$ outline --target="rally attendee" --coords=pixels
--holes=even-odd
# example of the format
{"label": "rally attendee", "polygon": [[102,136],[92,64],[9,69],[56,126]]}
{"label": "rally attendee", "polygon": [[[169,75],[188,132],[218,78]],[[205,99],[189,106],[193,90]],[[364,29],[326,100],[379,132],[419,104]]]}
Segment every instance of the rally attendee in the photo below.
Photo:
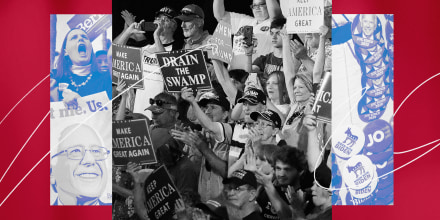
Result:
{"label": "rally attendee", "polygon": [[[243,68],[243,64],[246,60],[245,56],[245,50],[243,47],[243,35],[237,32],[245,26],[253,26],[253,33],[256,39],[255,46],[255,58],[269,53],[271,49],[270,24],[271,20],[278,17],[281,17],[281,11],[278,2],[275,0],[254,0],[250,6],[254,17],[249,16],[247,15],[230,12],[225,11],[224,0],[214,0],[213,7],[214,16],[219,22],[222,21],[231,24],[234,35],[233,44],[233,53],[235,57],[231,64],[232,68]],[[244,59],[239,59],[240,54]]]}
{"label": "rally attendee", "polygon": [[277,143],[276,137],[281,128],[281,119],[277,113],[271,110],[267,110],[263,112],[252,112],[249,117],[256,122],[254,127],[250,129],[249,138],[252,142],[252,148],[256,149],[263,144],[272,144],[276,145]]}
{"label": "rally attendee", "polygon": [[88,37],[87,33],[80,29],[72,29],[67,33],[62,45],[61,50],[55,71],[51,73],[51,78],[55,80],[52,90],[57,92],[51,92],[51,99],[54,101],[62,101],[70,107],[76,108],[78,104],[77,100],[81,97],[105,91],[110,101],[111,98],[111,78],[109,74],[100,74],[98,71],[98,66],[95,55],[93,51],[92,45]]}
{"label": "rally attendee", "polygon": [[[209,199],[218,197],[224,188],[220,181],[226,176],[227,170],[227,158],[232,135],[232,128],[230,124],[225,123],[228,116],[230,105],[226,98],[213,93],[206,93],[201,96],[199,103],[195,99],[192,89],[184,87],[181,95],[183,99],[189,102],[198,120],[204,129],[205,133],[207,139],[204,144],[199,142],[199,144],[193,143],[198,149],[203,156],[201,167],[199,186],[199,191],[202,201],[206,201]],[[182,132],[174,131],[173,129],[173,135],[177,139],[181,139],[185,142]],[[204,110],[200,107],[203,106]]]}
{"label": "rally attendee", "polygon": [[[194,4],[190,4],[182,8],[180,12],[180,15],[175,18],[182,20],[181,27],[185,38],[185,42],[184,49],[195,49],[205,45],[207,45],[210,36],[208,31],[204,30],[204,23],[205,15],[203,10],[199,6]],[[199,48],[205,50],[208,48]]]}
{"label": "rally attendee", "polygon": [[104,142],[95,129],[85,124],[74,124],[67,127],[61,132],[60,141],[56,152],[51,158],[51,183],[54,191],[58,193],[58,197],[52,205],[111,205],[100,202],[99,198],[104,191],[108,180],[108,172],[105,161],[109,157],[110,151],[107,146],[103,146]]}
{"label": "rally attendee", "polygon": [[103,50],[102,50],[95,52],[95,55],[98,67],[98,72],[102,74],[110,74],[109,67],[109,65],[107,55],[107,51]]}
{"label": "rally attendee", "polygon": [[255,203],[257,195],[257,190],[258,184],[254,173],[246,170],[238,170],[233,172],[231,176],[223,181],[225,185],[225,189],[227,198],[227,202],[231,205],[239,209],[242,216],[245,216],[241,219],[246,220],[260,220],[264,219],[261,213]]}
{"label": "rally attendee", "polygon": [[287,116],[288,113],[290,109],[290,102],[285,81],[284,73],[280,71],[275,71],[271,73],[270,72],[268,80],[266,82],[266,91],[268,98],[281,113],[284,117]]}

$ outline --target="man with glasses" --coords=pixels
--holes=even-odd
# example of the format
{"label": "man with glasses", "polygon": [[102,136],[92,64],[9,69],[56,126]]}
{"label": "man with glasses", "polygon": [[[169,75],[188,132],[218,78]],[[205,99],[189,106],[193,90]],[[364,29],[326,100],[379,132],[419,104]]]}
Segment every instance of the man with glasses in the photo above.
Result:
{"label": "man with glasses", "polygon": [[[249,16],[247,15],[230,12],[225,11],[224,0],[214,0],[213,7],[214,16],[219,22],[223,21],[231,24],[233,34],[237,33],[243,26],[252,26],[254,35],[256,39],[255,46],[255,52],[254,59],[262,55],[265,55],[271,52],[271,46],[270,25],[271,20],[282,16],[280,7],[276,0],[253,0],[250,6],[254,17]],[[233,50],[234,58],[231,64],[232,69],[239,68],[244,69],[243,63],[245,63],[247,58],[245,57],[246,52],[241,41],[243,40],[243,36],[234,36],[233,45]]]}
{"label": "man with glasses", "polygon": [[155,96],[154,99],[150,99],[149,102],[150,106],[144,110],[148,110],[152,112],[152,118],[153,124],[151,125],[152,129],[157,128],[161,128],[170,129],[174,128],[177,121],[179,115],[177,107],[177,100],[173,95],[163,92]]}
{"label": "man with glasses", "polygon": [[281,128],[281,119],[277,113],[273,111],[268,109],[268,110],[261,112],[252,112],[249,117],[256,122],[254,128],[251,128],[249,134],[252,141],[252,145],[254,149],[264,144],[271,144],[276,145],[277,143],[276,137]]}
{"label": "man with glasses", "polygon": [[258,184],[254,173],[246,170],[238,170],[233,172],[229,178],[223,180],[223,184],[225,184],[225,188],[226,198],[228,203],[236,208],[238,208],[242,216],[245,216],[241,219],[246,220],[262,220],[264,219],[258,209],[258,207],[255,203],[257,195],[257,190]]}
{"label": "man with glasses", "polygon": [[103,192],[109,179],[105,160],[109,158],[110,150],[105,146],[103,146],[103,141],[97,132],[90,126],[83,124],[74,124],[66,128],[61,132],[60,141],[57,151],[51,158],[51,184],[54,191],[58,193],[58,197],[52,205],[112,205],[101,202],[99,198]]}

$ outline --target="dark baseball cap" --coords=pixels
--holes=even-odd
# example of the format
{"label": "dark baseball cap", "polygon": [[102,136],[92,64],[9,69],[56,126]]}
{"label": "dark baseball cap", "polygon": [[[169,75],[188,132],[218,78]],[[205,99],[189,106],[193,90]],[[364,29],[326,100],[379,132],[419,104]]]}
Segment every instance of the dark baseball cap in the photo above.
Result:
{"label": "dark baseball cap", "polygon": [[241,169],[243,170],[238,170],[233,172],[230,177],[223,180],[222,183],[225,184],[234,184],[238,186],[244,185],[247,184],[251,186],[255,189],[257,189],[258,184],[256,179],[255,174],[249,171],[245,170]]}
{"label": "dark baseball cap", "polygon": [[160,15],[164,15],[167,16],[167,17],[172,19],[176,17],[177,16],[177,12],[172,8],[167,6],[165,6],[155,13],[155,15],[156,17]]}
{"label": "dark baseball cap", "polygon": [[247,101],[253,104],[256,104],[261,103],[265,105],[266,105],[266,96],[262,90],[254,88],[249,88],[244,92],[244,96],[239,99],[238,102],[239,103],[243,103],[241,102]]}
{"label": "dark baseball cap", "polygon": [[195,18],[199,18],[204,19],[205,16],[203,11],[199,6],[194,4],[189,4],[191,5],[187,5],[180,11],[180,15],[175,18],[182,20],[183,21],[190,21],[194,19]]}
{"label": "dark baseball cap", "polygon": [[200,98],[198,104],[201,106],[205,106],[210,103],[218,105],[222,107],[225,111],[229,111],[230,109],[230,102],[225,98],[227,97],[217,95],[211,92],[206,92],[208,93],[204,93]]}
{"label": "dark baseball cap", "polygon": [[211,215],[220,219],[224,219],[228,220],[228,213],[226,207],[217,201],[213,200],[209,200],[204,203],[199,203],[194,206],[198,208],[199,208],[205,212],[210,214]]}
{"label": "dark baseball cap", "polygon": [[269,110],[267,110],[263,112],[253,112],[250,114],[250,118],[255,121],[257,121],[258,117],[259,116],[260,116],[266,120],[272,122],[277,128],[281,128],[281,119],[278,114],[274,111],[267,109]]}

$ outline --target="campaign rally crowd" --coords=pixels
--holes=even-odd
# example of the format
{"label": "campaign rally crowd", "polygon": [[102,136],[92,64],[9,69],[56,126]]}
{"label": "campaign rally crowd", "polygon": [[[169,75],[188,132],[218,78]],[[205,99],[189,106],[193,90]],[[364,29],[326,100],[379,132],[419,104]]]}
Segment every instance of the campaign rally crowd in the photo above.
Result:
{"label": "campaign rally crowd", "polygon": [[[143,79],[138,83],[144,88],[132,88],[121,76],[113,81],[113,121],[143,119],[147,121],[152,144],[158,162],[148,165],[129,162],[125,166],[113,166],[113,219],[149,219],[150,209],[160,198],[146,198],[148,176],[161,165],[165,166],[181,198],[164,207],[158,213],[164,213],[169,209],[173,210],[173,219],[331,219],[331,159],[330,148],[331,125],[317,118],[314,107],[324,76],[331,73],[331,1],[326,1],[323,19],[325,24],[315,33],[289,34],[286,27],[286,16],[277,0],[257,0],[249,1],[253,16],[226,11],[223,0],[213,0],[213,15],[218,22],[230,25],[232,32],[232,60],[228,63],[206,56],[214,48],[211,34],[204,27],[206,19],[204,9],[192,3],[178,10],[165,6],[156,12],[152,28],[148,26],[151,22],[139,21],[134,14],[126,10],[120,11],[125,23],[124,30],[113,39],[113,51],[116,45],[139,48],[141,52]],[[203,51],[211,86],[198,89],[190,86],[191,83],[180,83],[180,91],[168,92],[170,83],[164,80],[156,55],[162,52],[194,49]]]}

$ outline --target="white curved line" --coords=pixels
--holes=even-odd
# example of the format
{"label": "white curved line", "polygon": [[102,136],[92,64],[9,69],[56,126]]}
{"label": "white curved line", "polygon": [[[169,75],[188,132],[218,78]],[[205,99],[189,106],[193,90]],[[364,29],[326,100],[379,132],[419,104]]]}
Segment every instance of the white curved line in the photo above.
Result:
{"label": "white curved line", "polygon": [[[11,108],[11,109],[0,122],[0,126],[3,122],[16,107],[17,105],[21,103],[21,101],[25,98],[37,87],[48,77],[51,75],[49,74],[38,83],[30,90],[15,104],[13,108]],[[0,181],[1,183],[1,179]]]}
{"label": "white curved line", "polygon": [[420,146],[416,148],[411,149],[406,151],[398,152],[394,152],[394,154],[402,154],[406,153],[422,148],[431,144],[439,141],[440,139],[438,139],[434,141],[424,145]]}
{"label": "white curved line", "polygon": [[402,102],[396,110],[393,116],[394,117],[397,113],[400,108],[411,95],[419,88],[424,84],[431,80],[432,79],[440,75],[440,73],[439,73],[435,75],[426,80],[422,83],[420,84],[413,90],[412,91]]}
{"label": "white curved line", "polygon": [[19,152],[18,152],[13,160],[8,167],[3,175],[0,180],[0,184],[1,183],[3,179],[11,167],[14,163],[17,158],[20,154],[29,141],[33,136],[34,134],[38,129],[47,117],[48,116],[50,112],[48,112],[45,117],[41,120],[37,127],[36,127],[32,133],[28,138],[24,144],[21,148]]}
{"label": "white curved line", "polygon": [[50,151],[40,159],[28,172],[19,182],[11,191],[0,204],[0,208],[4,203],[15,190],[29,174],[43,161],[43,159],[49,155]]}

